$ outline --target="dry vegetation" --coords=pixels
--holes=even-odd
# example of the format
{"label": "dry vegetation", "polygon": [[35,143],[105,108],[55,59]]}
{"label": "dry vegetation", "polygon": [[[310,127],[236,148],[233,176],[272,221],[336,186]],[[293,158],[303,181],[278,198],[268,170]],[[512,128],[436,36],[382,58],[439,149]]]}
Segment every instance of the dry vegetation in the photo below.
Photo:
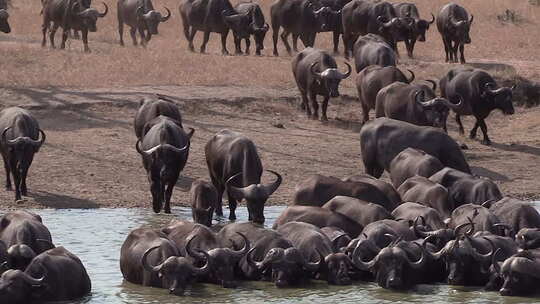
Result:
{"label": "dry vegetation", "polygon": [[[180,18],[178,14],[178,0],[154,0],[154,5],[159,9],[166,5],[174,12],[171,20],[160,26],[160,35],[154,37],[147,49],[133,47],[126,29],[127,47],[123,48],[118,45],[116,14],[116,4],[114,0],[105,0],[111,9],[107,17],[98,21],[98,32],[90,34],[91,54],[83,54],[81,41],[69,40],[69,50],[63,51],[40,48],[41,30],[40,2],[33,0],[12,0],[16,8],[10,10],[13,33],[8,35],[0,34],[0,83],[7,87],[47,86],[107,87],[158,84],[197,85],[239,85],[288,88],[293,86],[288,55],[277,58],[272,56],[271,30],[267,36],[262,58],[253,56],[221,56],[218,35],[212,33],[208,49],[209,55],[187,52],[187,43],[181,31]],[[459,2],[476,16],[472,32],[473,43],[466,48],[467,59],[471,62],[510,64],[519,74],[527,78],[539,79],[540,61],[538,57],[540,24],[540,7],[531,5],[525,0],[468,0]],[[417,60],[404,59],[402,63],[415,70],[422,77],[438,77],[450,66],[441,64],[444,56],[440,37],[434,25],[428,34],[428,42],[417,44]],[[414,2],[418,4],[422,15],[429,19],[429,12],[436,13],[448,0],[419,0]],[[519,25],[501,23],[496,17],[508,8],[516,11],[525,21]],[[326,33],[319,36],[316,46],[330,49],[331,35]],[[268,21],[270,0],[260,1]],[[202,33],[198,33],[196,39],[197,49],[202,39]],[[343,86],[352,87],[353,81],[349,78]],[[94,0],[94,6],[102,10],[100,1]],[[230,34],[229,39],[229,50],[234,50]],[[57,32],[57,41],[61,40],[61,33]]]}

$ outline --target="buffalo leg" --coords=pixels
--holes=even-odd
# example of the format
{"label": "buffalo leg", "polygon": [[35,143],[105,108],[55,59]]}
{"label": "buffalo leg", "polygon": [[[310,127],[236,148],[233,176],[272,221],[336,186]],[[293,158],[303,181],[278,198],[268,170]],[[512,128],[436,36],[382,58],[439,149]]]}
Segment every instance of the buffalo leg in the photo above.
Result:
{"label": "buffalo leg", "polygon": [[153,211],[156,213],[160,213],[160,212],[162,208],[162,201],[161,197],[163,194],[160,183],[159,181],[154,181],[150,180],[151,185],[152,201],[153,207]]}
{"label": "buffalo leg", "polygon": [[201,53],[205,53],[206,51],[206,46],[209,40],[210,32],[205,30],[203,38],[203,42],[201,46],[200,51]]}
{"label": "buffalo leg", "polygon": [[172,213],[171,212],[170,201],[172,196],[172,192],[175,184],[174,182],[168,184],[165,193],[165,201],[164,212],[168,214]]}
{"label": "buffalo leg", "polygon": [[411,58],[413,58],[412,46],[413,44],[412,40],[406,39],[404,41],[406,48],[408,57]]}
{"label": "buffalo leg", "polygon": [[14,183],[15,185],[15,199],[16,201],[21,200],[21,196],[20,189],[21,178],[19,170],[17,170],[15,165],[12,162],[11,168],[15,168],[12,171]]}
{"label": "buffalo leg", "polygon": [[412,39],[410,43],[410,58],[414,58],[413,51],[414,53],[414,49],[416,42],[416,40],[414,39]]}
{"label": "buffalo leg", "polygon": [[64,30],[62,34],[62,40],[60,48],[63,49],[65,49],[66,42],[68,38],[69,34],[69,30]]}
{"label": "buffalo leg", "polygon": [[146,47],[147,43],[147,39],[143,28],[141,27],[139,28],[138,29],[139,33],[141,37],[141,45],[144,47]]}
{"label": "buffalo leg", "polygon": [[[58,31],[59,25],[55,24],[52,25],[54,26],[50,29],[49,40],[50,38],[51,48],[53,48],[54,50],[55,46],[54,40],[55,36],[57,29]],[[66,32],[66,30],[63,31]]]}
{"label": "buffalo leg", "polygon": [[308,100],[307,95],[305,92],[301,92],[302,100],[301,108],[306,110],[307,117],[310,118],[312,113],[311,112],[310,106],[309,103],[309,98]]}
{"label": "buffalo leg", "polygon": [[183,20],[182,19],[183,29],[184,35],[186,39],[187,40],[189,45],[189,49],[190,51],[194,51],[193,44],[192,45],[192,40],[190,40],[190,27],[188,23]]}
{"label": "buffalo leg", "polygon": [[120,41],[119,42],[121,46],[124,46],[124,42],[123,37],[124,30],[123,25],[124,25],[123,21],[122,21],[119,16],[118,21],[118,27],[119,37]]}
{"label": "buffalo leg", "polygon": [[228,197],[229,205],[229,212],[230,210],[229,216],[229,220],[233,221],[236,220],[236,216],[235,211],[237,207],[237,202],[233,195],[228,191],[227,193]]}
{"label": "buffalo leg", "polygon": [[323,121],[328,121],[327,114],[327,109],[329,100],[329,96],[324,96],[324,99],[322,103],[321,116],[322,116],[321,119]]}
{"label": "buffalo leg", "polygon": [[229,31],[227,30],[221,34],[222,51],[222,55],[229,55],[229,53],[226,46],[227,38]]}
{"label": "buffalo leg", "polygon": [[272,27],[273,35],[272,37],[273,41],[273,55],[275,56],[279,56],[278,50],[277,49],[277,45],[279,33],[279,27],[275,28],[273,23],[273,29]]}
{"label": "buffalo leg", "polygon": [[26,181],[28,170],[31,164],[31,160],[30,162],[26,168],[23,171],[21,175],[21,192],[22,196],[27,196],[27,190]]}
{"label": "buffalo leg", "polygon": [[370,175],[376,178],[379,178],[382,174],[384,170],[384,169],[379,166],[376,161],[376,157],[370,153],[368,152],[362,154],[362,158],[365,168],[365,172]]}
{"label": "buffalo leg", "polygon": [[224,191],[224,188],[218,181],[215,177],[211,175],[210,177],[212,182],[217,191],[218,197],[216,206],[214,206],[216,216],[223,216],[222,203],[222,199]]}
{"label": "buffalo leg", "polygon": [[138,29],[134,28],[131,28],[130,30],[130,34],[132,38],[133,44],[135,46],[139,45],[138,44],[136,34],[136,30]]}
{"label": "buffalo leg", "polygon": [[471,139],[475,139],[477,134],[477,130],[479,126],[479,122],[478,119],[475,123],[475,124],[471,130],[469,136]]}
{"label": "buffalo leg", "polygon": [[319,107],[317,102],[316,95],[315,93],[310,92],[310,99],[312,104],[313,110],[313,117],[314,119],[318,119],[319,118],[318,109]]}
{"label": "buffalo leg", "polygon": [[281,35],[281,37],[282,41],[286,48],[288,54],[291,55],[292,55],[291,47],[290,46],[288,42],[288,37],[290,33],[285,30],[284,30]]}
{"label": "buffalo leg", "polygon": [[[461,42],[459,46],[460,56],[460,61],[463,65],[464,64],[466,63],[464,55],[464,44],[462,43]],[[456,55],[457,57],[457,54]]]}
{"label": "buffalo leg", "polygon": [[484,120],[482,118],[478,123],[481,129],[484,136],[484,138],[482,142],[482,144],[489,145],[491,144],[491,141],[488,136],[487,131],[487,126]]}
{"label": "buffalo leg", "polygon": [[10,170],[11,172],[9,163],[4,155],[2,155],[4,163],[5,170],[6,176],[6,186],[5,184],[6,190],[12,190],[11,179],[10,172]]}
{"label": "buffalo leg", "polygon": [[237,35],[233,34],[234,41],[235,47],[235,55],[240,55],[242,54],[241,47],[241,37],[240,39]]}
{"label": "buffalo leg", "polygon": [[339,53],[338,47],[339,43],[339,39],[340,33],[338,31],[334,31],[333,34],[333,51],[334,55],[338,55]]}
{"label": "buffalo leg", "polygon": [[[250,44],[251,46],[250,38],[246,38],[245,40],[246,48],[245,54],[248,55],[250,54]],[[259,49],[256,49],[256,55],[260,55],[261,54]]]}
{"label": "buffalo leg", "polygon": [[195,36],[197,32],[198,31],[194,28],[192,28],[191,31],[189,39],[189,46],[188,46],[190,51],[194,52],[194,46],[193,41]]}
{"label": "buffalo leg", "polygon": [[449,43],[447,39],[443,37],[443,42],[445,51],[445,55],[446,57],[445,62],[449,62],[450,61],[449,54],[450,50]]}
{"label": "buffalo leg", "polygon": [[88,31],[87,29],[83,29],[82,32],[82,36],[84,47],[84,52],[89,53],[90,51],[89,47],[88,46]]}
{"label": "buffalo leg", "polygon": [[459,133],[463,135],[464,133],[464,128],[459,114],[456,114],[456,115],[455,119],[457,124],[458,124],[459,129]]}
{"label": "buffalo leg", "polygon": [[152,34],[150,33],[148,33],[146,37],[146,44],[148,44],[152,37]]}
{"label": "buffalo leg", "polygon": [[298,41],[299,35],[297,34],[292,34],[292,40],[293,50],[296,52],[298,52]]}
{"label": "buffalo leg", "polygon": [[49,28],[49,22],[45,20],[42,26],[42,32],[43,36],[42,43],[42,47],[45,47],[46,45],[46,37],[47,31]]}

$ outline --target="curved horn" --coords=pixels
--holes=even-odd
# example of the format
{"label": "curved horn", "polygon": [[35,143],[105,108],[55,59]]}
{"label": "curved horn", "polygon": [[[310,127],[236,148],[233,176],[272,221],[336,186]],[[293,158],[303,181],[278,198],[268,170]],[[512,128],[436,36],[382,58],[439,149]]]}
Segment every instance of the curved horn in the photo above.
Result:
{"label": "curved horn", "polygon": [[360,246],[357,246],[353,252],[352,261],[354,266],[361,270],[367,271],[371,269],[377,262],[379,257],[379,253],[370,261],[366,262],[361,259],[360,254]]}
{"label": "curved horn", "polygon": [[15,144],[11,142],[13,141],[8,141],[7,139],[6,132],[10,129],[12,128],[10,127],[8,127],[3,130],[2,135],[1,137],[2,141],[3,142],[10,146],[14,145]]}
{"label": "curved horn", "polygon": [[259,262],[253,260],[252,253],[256,248],[257,247],[252,247],[248,252],[246,256],[246,260],[249,265],[254,268],[260,271],[265,267],[265,259]]}
{"label": "curved horn", "polygon": [[189,141],[184,147],[180,148],[178,148],[172,145],[168,144],[166,144],[160,145],[149,150],[148,151],[152,150],[160,146],[161,146],[165,149],[172,151],[179,154],[185,153],[189,148]]}
{"label": "curved horn", "polygon": [[37,147],[38,147],[38,148],[42,146],[45,141],[46,137],[46,136],[43,130],[42,129],[38,129],[38,130],[41,135],[41,139],[39,140],[35,140],[37,141],[32,140],[33,144]]}
{"label": "curved horn", "polygon": [[345,79],[349,77],[350,76],[352,72],[352,68],[350,64],[346,62],[344,62],[346,65],[348,69],[347,73],[344,74],[340,73],[341,75],[341,79]]}
{"label": "curved horn", "polygon": [[463,98],[460,96],[462,95],[457,95],[459,101],[456,105],[445,98],[438,99],[444,104],[444,105],[451,109],[460,109],[463,104]]}
{"label": "curved horn", "polygon": [[195,131],[195,129],[190,127],[187,127],[191,130],[187,133],[187,137],[190,139],[191,139]]}
{"label": "curved horn", "polygon": [[205,275],[210,271],[211,265],[211,259],[210,255],[206,252],[205,251],[196,249],[197,253],[205,257],[206,262],[204,266],[200,268],[196,267],[191,264],[189,265],[192,267],[190,267],[193,272],[198,275]]}
{"label": "curved horn", "polygon": [[439,259],[448,251],[451,245],[455,244],[450,242],[458,242],[458,240],[453,240],[449,242],[441,249],[437,252],[431,252],[426,248],[427,243],[436,238],[438,237],[434,235],[433,235],[424,239],[422,243],[423,251],[430,255],[432,259],[438,260]]}
{"label": "curved horn", "polygon": [[106,3],[104,2],[102,2],[105,7],[105,11],[103,13],[99,13],[98,16],[101,18],[105,17],[107,15],[108,11],[108,7]]}
{"label": "curved horn", "polygon": [[413,226],[413,230],[415,233],[417,235],[423,238],[424,238],[428,237],[432,235],[436,235],[434,231],[425,232],[425,231],[418,230],[418,220],[421,218],[424,224],[423,226],[425,226],[425,220],[423,216],[418,216],[414,221]]}
{"label": "curved horn", "polygon": [[405,252],[405,255],[407,258],[408,263],[411,268],[416,269],[422,268],[425,262],[425,258],[424,247],[418,244],[413,242],[413,244],[419,247],[421,254],[421,256],[419,260],[415,262],[413,262],[409,259],[407,254]]}
{"label": "curved horn", "polygon": [[[31,285],[40,286],[43,282],[45,278],[45,275],[38,279],[32,277],[28,274],[25,272],[23,272],[23,276],[21,277],[25,280],[24,281]],[[43,269],[43,266],[42,267]]]}
{"label": "curved horn", "polygon": [[144,154],[141,148],[140,147],[141,140],[139,139],[138,139],[135,146],[136,150],[139,154],[144,155]]}
{"label": "curved horn", "polygon": [[201,250],[194,251],[191,247],[191,243],[194,239],[198,237],[199,236],[195,234],[195,235],[190,236],[185,246],[185,250],[189,256],[190,256],[196,259],[200,259],[202,258],[200,254]]}
{"label": "curved horn", "polygon": [[497,223],[492,226],[497,227],[502,227],[502,236],[505,236],[504,230],[508,230],[508,236],[511,237],[514,235],[514,230],[510,225],[503,223]]}
{"label": "curved horn", "polygon": [[474,15],[471,14],[471,16],[469,20],[469,25],[472,24],[472,23],[474,19]]}
{"label": "curved horn", "polygon": [[415,79],[415,75],[413,71],[409,69],[406,70],[411,74],[411,76],[408,80],[407,78],[408,83],[410,83]]}
{"label": "curved horn", "polygon": [[435,15],[434,17],[433,13],[431,13],[432,19],[432,20],[427,23],[432,24],[435,22]]}
{"label": "curved horn", "polygon": [[473,250],[472,249],[472,254],[475,259],[482,261],[491,261],[492,256],[496,248],[491,240],[485,237],[481,237],[484,239],[490,244],[490,251],[486,254],[482,254],[478,252],[478,250],[474,247],[473,243],[473,239],[468,236],[466,236],[470,243]]}
{"label": "curved horn", "polygon": [[315,62],[311,64],[310,69],[311,74],[318,78],[321,78],[321,73],[319,73],[315,71],[313,70],[315,69],[313,69],[318,62]]}
{"label": "curved horn", "polygon": [[275,192],[278,188],[282,182],[282,176],[278,173],[274,171],[270,170],[265,170],[275,175],[277,179],[272,183],[268,185],[264,185],[263,188],[267,196],[269,196]]}
{"label": "curved horn", "polygon": [[244,188],[234,187],[236,186],[231,186],[230,183],[231,182],[238,176],[242,174],[242,172],[239,172],[235,174],[228,179],[225,184],[225,188],[233,192],[237,195],[241,196],[242,197],[237,197],[235,198],[240,200],[243,199],[246,195],[245,186]]}
{"label": "curved horn", "polygon": [[171,16],[171,11],[166,7],[164,7],[167,12],[167,14],[164,18],[163,16],[160,21],[162,22],[166,22]]}
{"label": "curved horn", "polygon": [[138,151],[140,154],[149,156],[151,155],[161,147],[161,145],[158,145],[148,150],[139,150],[139,148],[137,145],[136,148],[138,148]]}
{"label": "curved horn", "polygon": [[320,267],[323,261],[324,261],[324,257],[318,249],[316,249],[316,251],[319,257],[319,260],[316,262],[312,262],[304,261],[304,268],[309,271],[313,272],[317,271]]}
{"label": "curved horn", "polygon": [[454,237],[456,238],[458,237],[460,232],[463,228],[467,226],[471,226],[471,228],[464,234],[470,236],[474,231],[474,222],[470,221],[468,223],[464,223],[457,226],[454,230]]}
{"label": "curved horn", "polygon": [[142,264],[144,269],[150,272],[158,272],[161,268],[162,263],[156,266],[153,266],[148,263],[147,258],[151,251],[152,251],[160,247],[159,245],[150,248],[145,251],[141,259]]}
{"label": "curved horn", "polygon": [[[237,251],[231,250],[234,257],[235,257],[238,259],[242,258],[250,249],[250,242],[244,234],[240,232],[235,232],[242,237],[244,241],[244,245],[242,249]],[[232,240],[231,241],[232,243]]]}
{"label": "curved horn", "polygon": [[419,90],[415,93],[414,98],[414,99],[420,106],[424,107],[428,107],[432,105],[431,103],[425,103],[424,101],[425,93],[423,90]]}
{"label": "curved horn", "polygon": [[499,261],[498,256],[502,254],[502,249],[500,248],[498,248],[492,256],[492,264],[495,270],[500,277],[501,273],[501,266],[499,265]]}
{"label": "curved horn", "polygon": [[341,250],[339,250],[340,248],[338,247],[339,241],[341,238],[348,236],[346,233],[343,233],[331,240],[332,244],[332,248],[333,247],[335,252],[339,252]]}
{"label": "curved horn", "polygon": [[423,80],[432,84],[432,90],[435,91],[436,91],[437,87],[437,83],[434,80],[428,79]]}

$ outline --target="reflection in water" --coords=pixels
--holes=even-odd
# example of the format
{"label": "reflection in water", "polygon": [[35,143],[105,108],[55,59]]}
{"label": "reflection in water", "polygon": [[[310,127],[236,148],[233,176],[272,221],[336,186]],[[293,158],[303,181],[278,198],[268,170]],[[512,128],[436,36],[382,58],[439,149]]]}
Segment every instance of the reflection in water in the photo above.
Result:
{"label": "reflection in water", "polygon": [[[475,303],[536,303],[539,299],[527,298],[500,297],[497,293],[474,289],[441,285],[420,285],[407,292],[396,292],[383,289],[372,283],[358,282],[350,286],[330,286],[318,280],[302,288],[279,289],[269,282],[242,282],[238,289],[226,289],[216,285],[206,284],[197,284],[188,289],[184,298],[169,295],[167,290],[142,286],[124,282],[119,267],[120,248],[130,230],[144,225],[157,228],[166,225],[172,218],[191,219],[191,211],[187,208],[173,208],[173,215],[154,214],[151,208],[146,209],[60,209],[30,210],[41,215],[45,224],[51,231],[55,244],[64,246],[82,259],[92,280],[92,295],[82,300],[67,304],[141,304],[158,303],[162,304],[183,303],[319,303],[399,303],[409,302],[424,303],[428,302],[437,303],[462,302]],[[266,226],[270,228],[284,207],[280,206],[270,206],[265,208]],[[245,208],[237,208],[238,221],[247,221],[247,215]]]}

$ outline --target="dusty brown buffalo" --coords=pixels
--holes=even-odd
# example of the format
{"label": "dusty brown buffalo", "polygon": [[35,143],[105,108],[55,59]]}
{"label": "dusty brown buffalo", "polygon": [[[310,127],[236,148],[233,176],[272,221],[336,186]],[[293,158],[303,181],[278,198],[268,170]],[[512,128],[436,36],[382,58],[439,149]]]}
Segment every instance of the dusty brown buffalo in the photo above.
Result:
{"label": "dusty brown buffalo", "polygon": [[442,37],[446,55],[446,62],[457,62],[458,47],[461,54],[460,59],[460,63],[465,63],[464,50],[464,45],[472,43],[469,35],[470,27],[473,21],[474,17],[473,15],[470,16],[464,8],[454,3],[449,3],[442,8],[437,17],[437,27]]}
{"label": "dusty brown buffalo", "polygon": [[341,214],[353,220],[364,227],[373,222],[385,219],[393,219],[392,215],[382,206],[364,201],[355,198],[344,196],[336,196],[321,207],[340,214]]}
{"label": "dusty brown buffalo", "polygon": [[502,221],[505,224],[510,228],[508,235],[513,238],[515,234],[525,228],[540,228],[540,215],[536,209],[529,202],[507,197],[495,202],[488,209]]}
{"label": "dusty brown buffalo", "polygon": [[397,55],[395,52],[384,38],[372,33],[359,37],[354,44],[353,51],[353,55],[355,63],[355,69],[357,73],[361,72],[366,67],[371,65],[388,66],[397,66]]}
{"label": "dusty brown buffalo", "polygon": [[123,35],[123,27],[125,22],[130,28],[130,33],[134,45],[137,45],[136,31],[138,31],[141,37],[141,45],[146,46],[153,35],[158,35],[158,25],[163,22],[165,22],[170,18],[171,14],[170,10],[165,7],[167,14],[166,16],[162,16],[162,14],[154,9],[153,5],[151,0],[118,0],[117,7],[118,15],[118,30],[120,38],[120,45],[124,46]]}
{"label": "dusty brown buffalo", "polygon": [[348,182],[353,182],[369,184],[374,186],[386,195],[386,196],[394,207],[400,204],[402,200],[399,194],[396,190],[391,184],[367,174],[356,174],[343,179],[343,181]]}
{"label": "dusty brown buffalo", "polygon": [[390,178],[395,188],[398,188],[407,179],[416,175],[428,178],[437,172],[443,169],[444,165],[436,158],[428,154],[421,150],[412,148],[407,148],[401,152],[391,161],[389,169]]}
{"label": "dusty brown buffalo", "polygon": [[210,227],[212,223],[213,214],[216,207],[220,202],[218,198],[217,190],[215,188],[212,184],[200,179],[193,182],[190,189],[190,200],[191,204],[193,221],[200,224]]}
{"label": "dusty brown buffalo", "polygon": [[362,123],[369,121],[369,112],[371,109],[375,109],[376,99],[377,94],[382,88],[395,82],[411,83],[415,78],[414,73],[410,70],[408,70],[411,75],[408,79],[401,70],[394,66],[387,66],[371,65],[362,69],[356,76],[355,82],[363,114]]}
{"label": "dusty brown buffalo", "polygon": [[413,176],[404,181],[398,189],[403,201],[410,202],[415,202],[437,210],[444,219],[449,218],[454,208],[453,200],[449,198],[449,193],[447,189],[439,184],[436,183],[423,176]]}

